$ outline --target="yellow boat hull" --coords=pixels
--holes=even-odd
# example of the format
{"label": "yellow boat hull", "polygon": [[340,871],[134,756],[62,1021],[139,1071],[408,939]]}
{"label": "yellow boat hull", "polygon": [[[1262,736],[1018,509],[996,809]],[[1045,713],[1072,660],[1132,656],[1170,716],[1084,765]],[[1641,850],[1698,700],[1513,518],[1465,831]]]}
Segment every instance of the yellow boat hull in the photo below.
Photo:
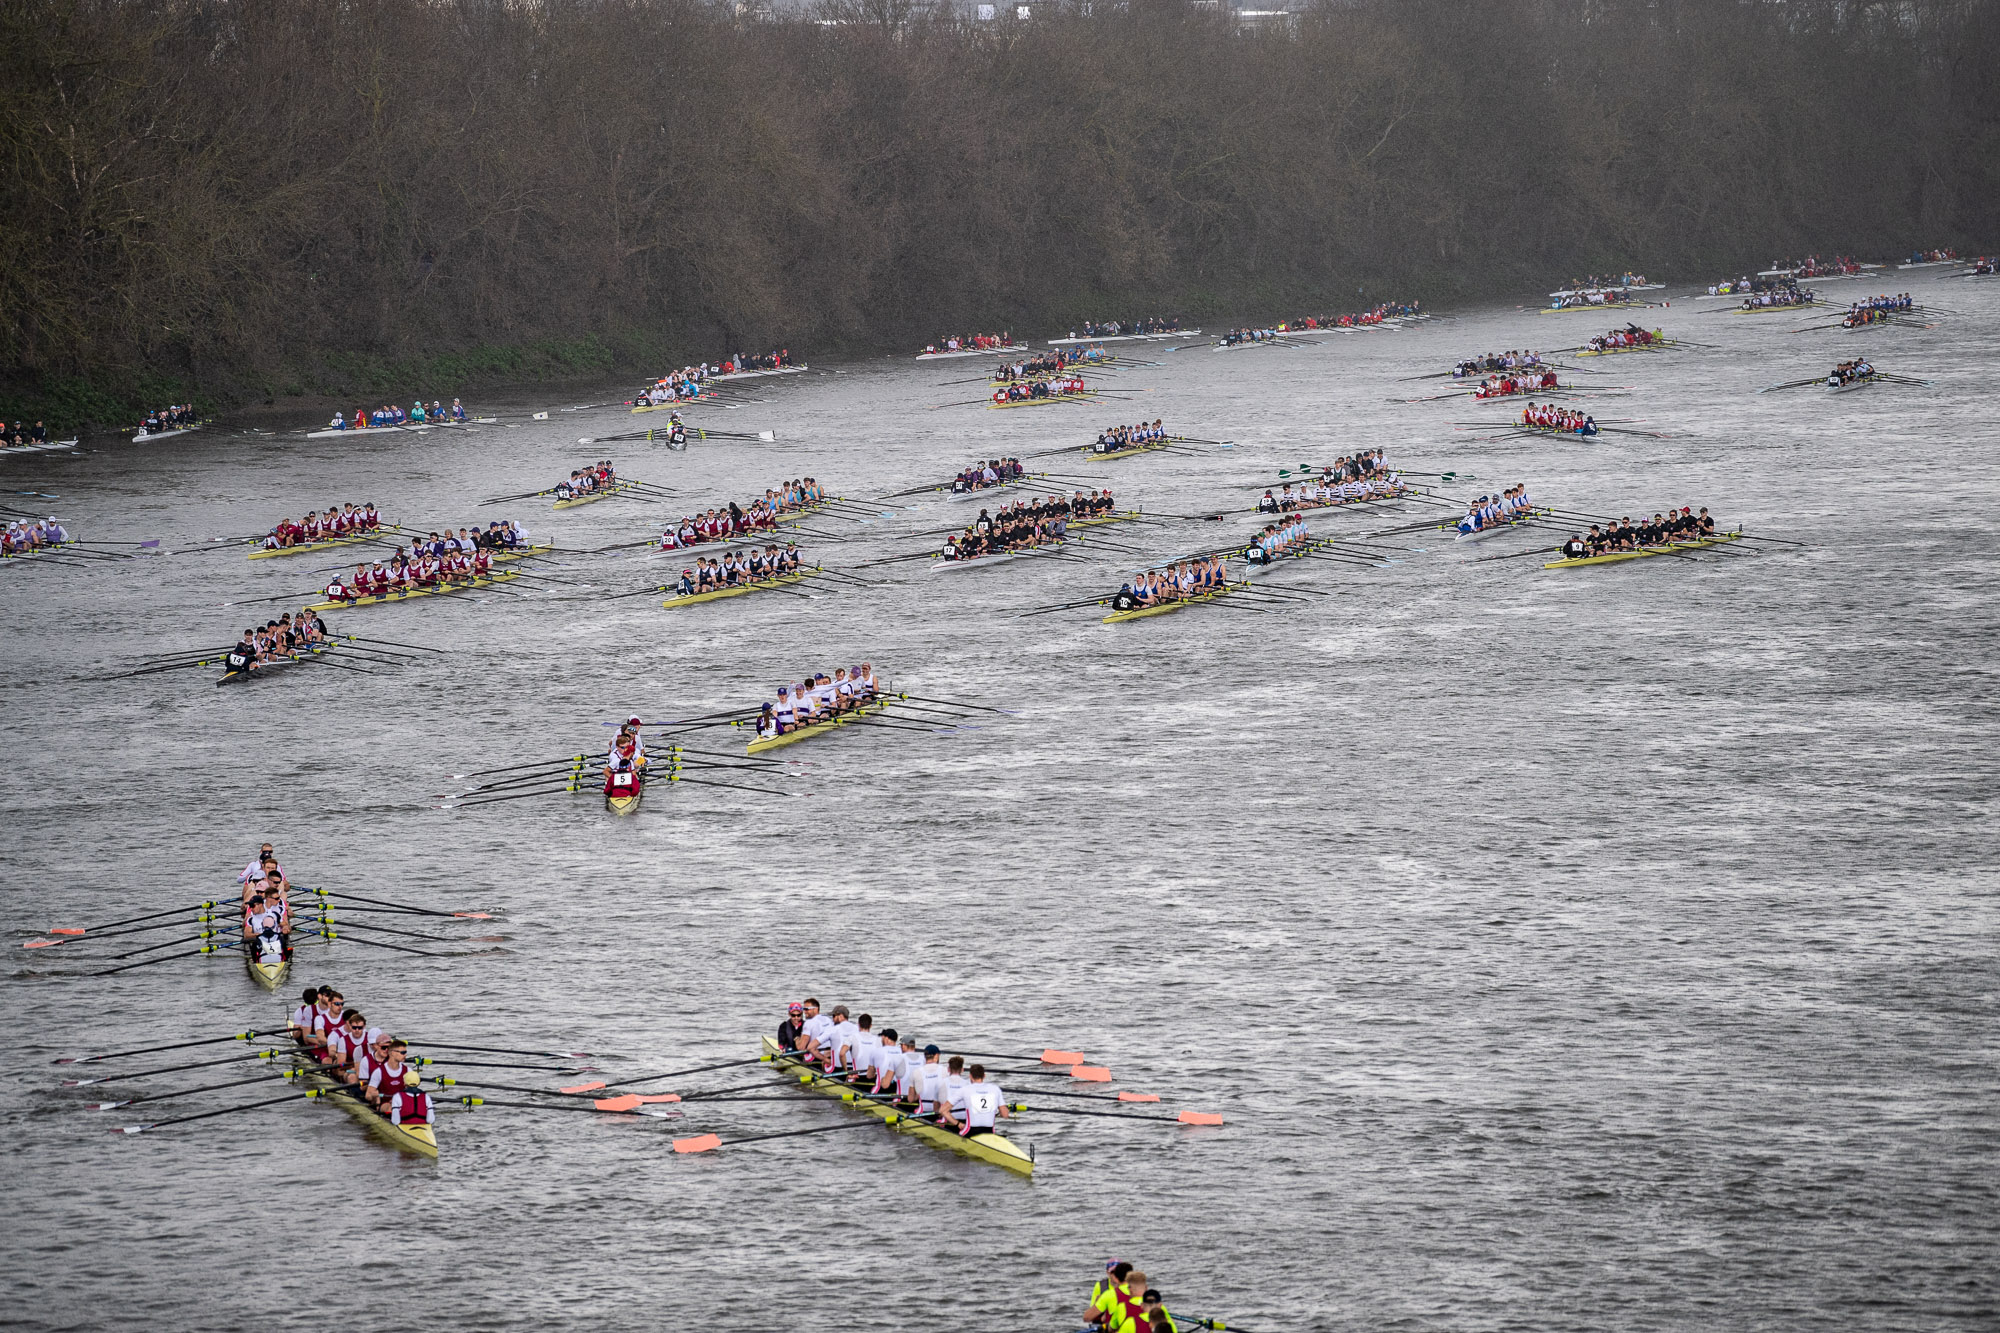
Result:
{"label": "yellow boat hull", "polygon": [[577,507],[625,493],[631,489],[631,484],[627,482],[618,482],[612,486],[568,499],[554,501],[551,509],[560,510]]}
{"label": "yellow boat hull", "polygon": [[312,553],[379,540],[395,540],[395,535],[379,530],[361,534],[280,548],[255,550],[248,554],[248,559],[257,560],[284,557],[300,554]]}
{"label": "yellow boat hull", "polygon": [[[435,1160],[439,1155],[433,1125],[397,1125],[362,1101],[358,1094],[332,1090],[326,1099],[344,1110],[360,1122],[377,1138],[403,1151]],[[338,1081],[319,1071],[317,1064],[309,1054],[300,1051],[300,1063],[305,1072],[303,1080],[313,1087],[330,1090],[343,1087]]]}
{"label": "yellow boat hull", "polygon": [[389,592],[378,596],[372,595],[347,601],[327,601],[311,604],[306,609],[313,611],[337,611],[360,607],[393,603],[448,593],[474,590],[509,581],[519,577],[519,571],[507,571],[480,579],[430,588],[418,588]]}
{"label": "yellow boat hull", "polygon": [[273,964],[262,963],[247,947],[243,952],[246,969],[254,980],[267,991],[275,991],[278,986],[282,985],[290,972],[291,960],[285,959]]}
{"label": "yellow boat hull", "polygon": [[1696,541],[1676,542],[1664,545],[1545,563],[1543,569],[1556,569],[1615,563],[1650,557],[1705,549],[1726,544],[1740,539],[1742,534],[1738,531]]}
{"label": "yellow boat hull", "polygon": [[827,721],[810,724],[780,735],[753,739],[747,744],[746,753],[754,755],[829,733],[856,722],[865,717],[882,712],[894,697],[883,693],[873,702],[862,706],[847,714]]}
{"label": "yellow boat hull", "polygon": [[953,1130],[920,1120],[884,1101],[878,1101],[842,1081],[815,1071],[799,1057],[782,1054],[775,1039],[767,1035],[762,1038],[763,1053],[773,1068],[796,1078],[802,1087],[843,1101],[861,1111],[882,1119],[892,1127],[930,1144],[1008,1169],[1024,1176],[1031,1176],[1034,1168],[1033,1156],[999,1133],[985,1133],[966,1137]]}
{"label": "yellow boat hull", "polygon": [[800,583],[818,572],[817,570],[801,570],[771,579],[766,579],[730,587],[671,598],[662,603],[663,607],[672,608],[732,598]]}

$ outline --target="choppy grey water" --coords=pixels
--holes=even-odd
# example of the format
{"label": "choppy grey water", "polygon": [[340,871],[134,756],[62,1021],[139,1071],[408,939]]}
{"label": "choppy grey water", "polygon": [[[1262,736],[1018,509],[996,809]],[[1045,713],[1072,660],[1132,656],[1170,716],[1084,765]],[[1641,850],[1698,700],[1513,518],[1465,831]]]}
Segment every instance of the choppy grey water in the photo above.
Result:
{"label": "choppy grey water", "polygon": [[[294,675],[228,691],[205,671],[98,680],[123,661],[232,640],[246,612],[222,602],[305,590],[333,560],[245,562],[237,552],[89,567],[0,569],[9,941],[195,900],[223,889],[261,839],[277,844],[294,879],[399,900],[501,912],[504,942],[440,961],[345,944],[301,956],[296,982],[336,981],[370,1016],[402,1031],[476,1045],[586,1046],[618,1073],[752,1055],[783,1001],[809,992],[974,1050],[1084,1050],[1129,1086],[1217,1112],[1222,1129],[1032,1116],[1020,1124],[1040,1163],[1032,1182],[882,1132],[832,1133],[689,1157],[669,1140],[831,1124],[853,1113],[817,1099],[717,1104],[675,1123],[488,1109],[441,1119],[436,1163],[399,1158],[346,1117],[310,1102],[126,1138],[80,1106],[54,1056],[206,1036],[282,1020],[226,955],[89,980],[82,945],[17,956],[4,981],[7,1318],[36,1328],[301,1326],[1071,1328],[1108,1256],[1140,1262],[1178,1313],[1261,1329],[1940,1328],[1994,1323],[1996,1246],[1993,409],[1998,287],[1902,284],[1966,314],[1935,329],[1789,335],[1788,317],[1737,318],[1676,301],[1651,322],[1719,349],[1604,359],[1598,417],[1666,434],[1574,443],[1453,430],[1510,408],[1389,402],[1441,390],[1423,374],[1461,355],[1575,342],[1611,321],[1521,309],[1445,318],[1314,347],[1138,353],[1129,402],[991,414],[964,363],[822,366],[700,421],[775,432],[776,444],[578,447],[578,436],[628,428],[619,410],[519,419],[586,399],[524,391],[495,406],[511,424],[450,437],[308,441],[210,433],[1,465],[0,489],[56,492],[45,505],[85,539],[164,538],[168,547],[259,529],[309,506],[372,499],[389,518],[429,526],[510,512],[564,549],[656,533],[667,507],[612,501],[556,514],[486,498],[551,484],[585,458],[610,457],[691,499],[741,497],[801,473],[848,496],[939,480],[973,458],[1081,443],[1096,425],[1153,418],[1235,445],[1099,465],[1122,500],[1164,515],[1246,504],[1280,469],[1379,444],[1413,472],[1459,472],[1445,495],[1527,481],[1538,500],[1589,513],[1705,504],[1726,525],[1806,544],[1545,574],[1536,559],[1470,563],[1463,547],[1406,536],[1385,567],[1316,563],[1272,576],[1334,592],[1278,612],[1210,610],[1104,626],[1090,610],[1019,619],[1017,610],[1111,590],[1140,559],[1023,562],[932,576],[919,561],[876,569],[889,586],[671,612],[652,599],[460,598],[330,617],[338,628],[450,650],[419,669]],[[449,774],[598,747],[605,720],[749,706],[801,670],[869,658],[906,689],[1015,711],[938,736],[878,729],[788,750],[791,800],[715,788],[658,789],[620,822],[586,796],[434,810]],[[825,551],[841,567],[913,547],[908,535],[965,517],[926,500]],[[1860,350],[1935,387],[1766,393]],[[641,555],[562,556],[556,573],[642,587],[665,567]],[[1217,525],[1115,531],[1162,556],[1213,541]],[[1340,512],[1312,526],[1355,536],[1410,515]],[[1483,543],[1476,555],[1549,544],[1563,533]],[[764,1085],[755,1067],[687,1081]]]}

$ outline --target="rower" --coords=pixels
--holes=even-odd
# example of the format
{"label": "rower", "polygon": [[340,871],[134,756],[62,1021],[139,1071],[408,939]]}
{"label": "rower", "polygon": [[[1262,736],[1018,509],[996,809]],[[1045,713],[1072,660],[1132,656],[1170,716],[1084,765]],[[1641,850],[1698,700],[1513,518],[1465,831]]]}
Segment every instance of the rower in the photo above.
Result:
{"label": "rower", "polygon": [[849,1016],[849,1009],[843,1005],[837,1005],[831,1010],[832,1028],[828,1038],[826,1053],[828,1070],[836,1072],[851,1065],[853,1044],[861,1029]]}
{"label": "rower", "polygon": [[302,1042],[306,1041],[312,1030],[312,1020],[319,996],[318,987],[308,987],[303,992],[301,1004],[293,1010],[288,1020],[287,1031]]}
{"label": "rower", "polygon": [[1106,1275],[1094,1284],[1085,1318],[1087,1324],[1099,1324],[1102,1319],[1102,1306],[1107,1295],[1122,1285],[1133,1267],[1129,1262],[1115,1260],[1106,1262]]}
{"label": "rower", "polygon": [[415,1072],[406,1067],[407,1047],[404,1041],[380,1033],[371,1046],[371,1070],[362,1087],[363,1096],[378,1108],[402,1086],[406,1077]]}
{"label": "rower", "polygon": [[820,1012],[820,1003],[815,997],[808,997],[802,1002],[804,1017],[801,1029],[802,1035],[801,1049],[809,1060],[824,1063],[826,1048],[833,1026],[830,1018]]}
{"label": "rower", "polygon": [[997,1120],[1010,1114],[1001,1088],[986,1079],[983,1065],[975,1063],[968,1068],[969,1080],[960,1099],[947,1109],[946,1122],[958,1117],[964,1118],[959,1132],[964,1137],[997,1132]]}

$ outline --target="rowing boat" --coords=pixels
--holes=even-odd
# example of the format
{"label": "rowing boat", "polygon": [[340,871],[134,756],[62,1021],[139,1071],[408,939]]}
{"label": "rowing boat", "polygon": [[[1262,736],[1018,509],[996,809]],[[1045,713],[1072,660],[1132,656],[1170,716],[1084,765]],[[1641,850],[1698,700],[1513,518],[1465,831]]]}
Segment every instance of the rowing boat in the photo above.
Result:
{"label": "rowing boat", "polygon": [[1829,393],[1842,393],[1862,389],[1880,382],[1880,373],[1872,373],[1865,376],[1847,380],[1837,384],[1830,384],[1826,386]]}
{"label": "rowing boat", "polygon": [[1738,540],[1743,536],[1740,531],[1692,541],[1674,542],[1659,546],[1644,547],[1633,550],[1547,562],[1543,565],[1543,569],[1555,569],[1614,563],[1661,555],[1666,555],[1714,547]]}
{"label": "rowing boat", "polygon": [[1102,623],[1119,623],[1166,614],[1197,604],[1214,600],[1230,592],[1246,589],[1251,586],[1247,579],[1239,583],[1226,585],[1221,588],[1189,598],[1182,598],[1149,606],[1137,607],[1128,610],[1111,612],[1102,618]]}
{"label": "rowing boat", "polygon": [[306,609],[312,611],[331,611],[412,599],[448,593],[472,590],[519,578],[520,571],[506,571],[464,581],[445,584],[435,587],[392,590],[381,594],[371,594],[344,601],[327,601],[311,604]]}
{"label": "rowing boat", "polygon": [[621,481],[610,487],[600,489],[566,499],[558,499],[553,503],[552,508],[558,510],[576,507],[624,493],[632,488],[632,483]]}
{"label": "rowing boat", "polygon": [[553,549],[552,544],[539,544],[521,547],[492,549],[489,553],[489,563],[498,564],[549,554]]}
{"label": "rowing boat", "polygon": [[1157,333],[1062,338],[1049,340],[1049,346],[1070,346],[1074,345],[1119,342],[1148,342],[1200,336],[1203,331],[1198,328]]}
{"label": "rowing boat", "polygon": [[670,598],[662,603],[662,607],[673,608],[720,600],[783,587],[800,582],[819,573],[817,568],[799,570],[772,578],[763,579],[723,588]]}
{"label": "rowing boat", "polygon": [[1802,302],[1795,302],[1747,307],[1738,307],[1726,312],[1735,315],[1746,315],[1790,312],[1817,307],[1831,306],[1831,302],[1813,300]]}
{"label": "rowing boat", "polygon": [[[250,668],[226,671],[216,682],[218,687],[225,685],[262,677],[272,669],[296,664],[304,659],[299,654],[288,654],[284,656],[259,661]],[[306,656],[314,656],[330,650],[331,645],[321,643],[310,645],[306,652]]]}
{"label": "rowing boat", "polygon": [[0,552],[0,559],[13,560],[23,560],[51,554],[80,544],[75,538],[58,543],[50,544],[23,551]]}
{"label": "rowing boat", "polygon": [[1067,525],[1070,529],[1089,528],[1136,520],[1142,518],[1142,512],[1139,508],[1125,511],[1110,513],[1096,517],[1070,520]]}
{"label": "rowing boat", "polygon": [[1656,340],[1650,343],[1626,346],[1609,347],[1593,350],[1579,350],[1573,354],[1578,357],[1611,355],[1632,352],[1648,352],[1665,350],[1678,347],[1678,343],[1673,340]]}
{"label": "rowing boat", "polygon": [[202,427],[198,425],[148,433],[142,429],[131,439],[134,444],[157,441],[192,432]]}
{"label": "rowing boat", "polygon": [[1099,452],[1089,445],[1083,446],[1079,451],[1088,459],[1095,461],[1107,461],[1129,457],[1144,453],[1164,450],[1178,441],[1170,439],[1144,442],[1114,450]]}
{"label": "rowing boat", "polygon": [[428,1124],[397,1125],[363,1101],[359,1094],[346,1090],[346,1085],[323,1072],[318,1061],[300,1045],[297,1054],[304,1081],[313,1087],[325,1090],[325,1099],[341,1107],[358,1120],[373,1134],[401,1150],[433,1159],[438,1158],[438,1147],[433,1126]]}
{"label": "rowing boat", "polygon": [[763,1055],[774,1069],[794,1076],[802,1087],[843,1101],[858,1110],[881,1118],[885,1123],[932,1146],[947,1149],[1030,1177],[1035,1166],[1033,1155],[996,1131],[966,1136],[956,1131],[918,1118],[894,1106],[893,1101],[813,1069],[804,1059],[783,1053],[775,1038],[767,1035],[762,1038]]}
{"label": "rowing boat", "polygon": [[79,441],[75,436],[68,439],[15,446],[11,445],[0,447],[0,456],[12,454],[25,454],[45,452],[75,450]]}
{"label": "rowing boat", "polygon": [[986,567],[1033,555],[1050,553],[1063,549],[1064,543],[1059,539],[1036,546],[988,553],[966,559],[938,559],[927,568],[931,573]]}
{"label": "rowing boat", "polygon": [[1031,397],[1011,400],[990,402],[987,406],[991,410],[1044,406],[1096,400],[1096,391],[1087,389],[1082,391],[1042,397]]}
{"label": "rowing boat", "polygon": [[[352,535],[290,546],[253,550],[246,557],[251,560],[267,559],[321,551],[378,540],[395,540],[393,535],[381,529],[377,529]],[[393,528],[394,524],[384,524],[382,528]]]}
{"label": "rowing boat", "polygon": [[494,417],[470,418],[464,421],[426,421],[362,427],[328,428],[307,432],[305,438],[313,439],[346,436],[384,435],[398,433],[420,433],[435,429],[455,429],[474,424],[492,424],[498,420]]}
{"label": "rowing boat", "polygon": [[825,734],[859,721],[869,715],[882,712],[896,697],[883,692],[873,701],[832,719],[795,728],[791,731],[769,737],[756,737],[747,743],[746,753],[753,755],[790,745],[809,738]]}
{"label": "rowing boat", "polygon": [[[1469,531],[1456,531],[1455,540],[1461,542],[1479,541],[1502,532],[1532,526],[1536,519],[1550,511],[1538,509],[1522,515],[1497,522]],[[1447,530],[1449,525],[1440,525],[1440,530]]]}
{"label": "rowing boat", "polygon": [[1024,352],[1031,350],[1018,343],[988,348],[972,349],[962,349],[921,353],[915,355],[914,359],[921,361],[962,358]]}
{"label": "rowing boat", "polygon": [[290,972],[291,960],[286,957],[273,964],[260,961],[253,947],[247,943],[242,950],[246,968],[252,979],[266,991],[273,991],[284,982]]}
{"label": "rowing boat", "polygon": [[1522,432],[1568,438],[1583,441],[1596,440],[1601,432],[1586,433],[1570,429],[1536,425],[1523,422],[1516,422],[1514,428]]}

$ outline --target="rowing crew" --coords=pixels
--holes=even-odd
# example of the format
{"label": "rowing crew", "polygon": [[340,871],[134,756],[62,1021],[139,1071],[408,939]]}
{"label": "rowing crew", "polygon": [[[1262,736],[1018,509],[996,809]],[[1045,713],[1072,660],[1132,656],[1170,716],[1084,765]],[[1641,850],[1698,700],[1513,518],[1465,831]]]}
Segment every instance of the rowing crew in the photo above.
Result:
{"label": "rowing crew", "polygon": [[1110,489],[1093,492],[1079,491],[1066,500],[1058,495],[1017,502],[992,515],[984,508],[963,533],[949,535],[940,556],[947,562],[967,561],[990,555],[1062,543],[1069,523],[1102,517],[1112,513],[1116,506]]}
{"label": "rowing crew", "polygon": [[17,448],[48,443],[47,430],[43,422],[37,421],[31,425],[23,420],[18,420],[11,425],[0,419],[0,447]]}
{"label": "rowing crew", "polygon": [[261,546],[266,550],[276,550],[357,536],[378,531],[381,525],[375,506],[371,503],[358,507],[350,502],[337,509],[330,507],[323,514],[309,513],[301,519],[283,519],[267,533]]}
{"label": "rowing crew", "polygon": [[1457,532],[1467,535],[1512,524],[1533,515],[1534,509],[1523,483],[1507,489],[1497,496],[1482,496],[1469,503],[1467,514],[1457,523]]}
{"label": "rowing crew", "polygon": [[1744,310],[1753,310],[1813,305],[1817,302],[1817,294],[1813,290],[1801,288],[1795,283],[1788,280],[1785,284],[1751,294],[1744,299],[1740,308]]}
{"label": "rowing crew", "polygon": [[266,843],[238,876],[241,887],[242,947],[254,962],[276,964],[292,957],[291,934],[290,884],[270,844]]}
{"label": "rowing crew", "polygon": [[1839,363],[1827,376],[1825,383],[1828,388],[1835,388],[1869,379],[1877,374],[1876,368],[1865,357]]}
{"label": "rowing crew", "polygon": [[1007,483],[1025,476],[1025,469],[1019,458],[1006,457],[985,461],[963,470],[948,486],[952,494],[966,494]]}
{"label": "rowing crew", "polygon": [[1715,535],[1716,525],[1705,506],[1696,515],[1687,506],[1648,518],[1643,517],[1636,523],[1629,517],[1599,525],[1593,524],[1586,535],[1574,535],[1560,548],[1563,558],[1572,559],[1659,546],[1675,542],[1705,539]]}
{"label": "rowing crew", "polygon": [[1550,367],[1538,375],[1532,373],[1484,379],[1474,390],[1472,396],[1481,400],[1520,395],[1538,391],[1560,388],[1557,371]]}
{"label": "rowing crew", "polygon": [[730,501],[725,508],[711,509],[700,514],[683,516],[679,523],[666,529],[659,543],[661,550],[683,549],[709,543],[729,541],[749,532],[775,530],[786,516],[803,512],[823,503],[826,497],[814,478],[804,477],[770,489],[746,507]]}
{"label": "rowing crew", "polygon": [[741,353],[718,364],[702,363],[684,367],[659,378],[642,389],[629,406],[649,406],[697,398],[702,394],[704,381],[719,376],[744,373],[749,371],[786,368],[794,365],[788,348],[758,356],[749,356]]}
{"label": "rowing crew", "polygon": [[1163,427],[1162,419],[1155,419],[1151,424],[1143,422],[1129,426],[1123,425],[1113,426],[1101,431],[1091,447],[1091,452],[1099,454],[1117,452],[1168,439]]}
{"label": "rowing crew", "polygon": [[1177,562],[1161,569],[1141,571],[1123,584],[1112,600],[1113,611],[1124,611],[1209,596],[1228,586],[1227,558],[1217,555],[1208,555]]}
{"label": "rowing crew", "polygon": [[948,336],[934,343],[927,344],[920,355],[937,355],[942,353],[966,351],[995,350],[1014,347],[1010,332],[1002,332],[995,334],[978,334],[967,336]]}
{"label": "rowing crew", "polygon": [[1030,357],[1017,362],[1004,363],[996,367],[990,378],[993,383],[1006,383],[1060,374],[1073,365],[1100,359],[1102,352],[1094,353],[1057,349]]}
{"label": "rowing crew", "polygon": [[1153,318],[1129,322],[1112,321],[1098,322],[1085,320],[1081,326],[1081,335],[1076,327],[1070,330],[1069,337],[1073,341],[1079,338],[1104,338],[1177,332],[1180,328],[1179,318],[1169,320]]}
{"label": "rowing crew", "polygon": [[1275,341],[1286,331],[1274,326],[1259,328],[1233,328],[1225,332],[1219,340],[1219,345],[1225,347]]}
{"label": "rowing crew", "polygon": [[1037,380],[1031,383],[1011,383],[994,391],[992,398],[993,403],[1005,403],[1048,399],[1079,395],[1087,392],[1086,383],[1079,375],[1065,378]]}
{"label": "rowing crew", "polygon": [[450,555],[470,555],[480,551],[499,552],[524,548],[529,544],[527,531],[512,520],[493,520],[483,529],[472,530],[462,527],[454,533],[448,528],[441,534],[434,530],[426,536],[412,539],[407,557],[399,546],[391,560],[428,556],[440,558]]}
{"label": "rowing crew", "polygon": [[1161,1293],[1150,1286],[1146,1274],[1127,1262],[1111,1261],[1106,1264],[1107,1275],[1094,1285],[1085,1315],[1087,1333],[1178,1333],[1178,1327],[1164,1305]]}
{"label": "rowing crew", "polygon": [[411,559],[398,549],[389,562],[359,563],[351,576],[335,576],[325,590],[329,602],[351,602],[366,597],[384,597],[393,592],[436,589],[447,585],[478,581],[491,575],[491,551],[482,547],[474,550],[470,556],[456,550],[442,555],[420,554]]}
{"label": "rowing crew", "polygon": [[774,543],[760,550],[752,548],[746,553],[729,551],[714,559],[698,558],[696,568],[684,570],[673,590],[676,596],[688,596],[756,583],[796,572],[800,566],[800,555],[794,543],[787,543],[782,550]]}
{"label": "rowing crew", "polygon": [[564,501],[613,489],[618,484],[611,460],[604,460],[585,468],[574,470],[566,480],[558,483],[552,490],[557,501]]}
{"label": "rowing crew", "polygon": [[1640,347],[1656,346],[1665,342],[1663,332],[1657,329],[1649,331],[1628,323],[1624,329],[1613,330],[1604,335],[1591,337],[1587,342],[1584,350],[1595,352]]}
{"label": "rowing crew", "polygon": [[1541,405],[1530,402],[1523,411],[1520,424],[1530,429],[1589,437],[1599,434],[1599,428],[1590,414],[1563,408],[1552,403]]}
{"label": "rowing crew", "polygon": [[1594,288],[1567,290],[1551,293],[1551,308],[1561,310],[1634,304],[1642,304],[1628,291],[1620,286],[1606,289]]}
{"label": "rowing crew", "polygon": [[1571,290],[1609,290],[1631,288],[1645,288],[1649,285],[1645,276],[1626,271],[1622,274],[1601,277],[1593,274],[1581,279],[1572,279],[1568,285]]}
{"label": "rowing crew", "polygon": [[382,428],[410,424],[464,423],[468,418],[462,403],[456,397],[448,408],[435,399],[427,408],[421,399],[416,400],[408,412],[397,405],[385,405],[373,410],[357,408],[350,423],[338,410],[328,427],[335,430]]}
{"label": "rowing crew", "polygon": [[149,435],[190,428],[200,424],[199,416],[192,404],[182,404],[148,412],[139,430],[140,434]]}
{"label": "rowing crew", "polygon": [[1386,302],[1367,311],[1340,315],[1319,315],[1296,317],[1278,325],[1280,331],[1304,331],[1364,327],[1379,325],[1390,319],[1415,316],[1421,313],[1421,302]]}
{"label": "rowing crew", "polygon": [[0,556],[13,556],[63,546],[71,540],[67,531],[52,517],[31,523],[25,520],[15,520],[0,531]]}
{"label": "rowing crew", "polygon": [[643,769],[647,763],[641,734],[642,720],[634,714],[620,728],[608,748],[605,764],[607,778],[606,789],[608,794],[614,785],[610,775],[636,773]]}
{"label": "rowing crew", "polygon": [[1543,364],[1540,354],[1534,351],[1509,350],[1503,353],[1489,353],[1457,363],[1450,374],[1453,379],[1460,379],[1537,367]]}
{"label": "rowing crew", "polygon": [[1296,484],[1286,483],[1276,495],[1268,488],[1257,504],[1257,512],[1267,514],[1284,513],[1395,498],[1408,493],[1408,488],[1391,472],[1384,471],[1356,478],[1336,481],[1325,478]]}
{"label": "rowing crew", "polygon": [[1243,552],[1249,564],[1267,564],[1281,557],[1297,551],[1311,542],[1311,535],[1304,518],[1296,516],[1268,524]]}
{"label": "rowing crew", "polygon": [[869,662],[851,668],[838,668],[831,678],[822,672],[795,686],[778,686],[776,701],[762,704],[756,723],[756,733],[759,738],[775,737],[852,712],[878,699],[879,687]]}
{"label": "rowing crew", "polygon": [[1880,296],[1864,301],[1858,301],[1851,304],[1843,320],[1844,326],[1850,328],[1861,327],[1868,324],[1888,321],[1896,315],[1907,313],[1914,309],[1913,297],[1907,292],[1898,296]]}
{"label": "rowing crew", "polygon": [[397,1126],[431,1124],[435,1110],[430,1095],[422,1090],[420,1074],[408,1061],[407,1043],[368,1023],[360,1011],[345,1006],[342,994],[330,987],[306,988],[301,1003],[292,1013],[287,1027],[317,1066],[317,1072],[338,1083]]}
{"label": "rowing crew", "polygon": [[301,609],[296,622],[289,612],[259,628],[246,629],[241,639],[224,656],[225,674],[239,674],[280,661],[296,660],[299,654],[327,641],[328,633],[325,625],[313,611]]}
{"label": "rowing crew", "polygon": [[984,1066],[954,1054],[940,1063],[941,1049],[933,1043],[919,1047],[915,1036],[887,1027],[876,1033],[870,1014],[851,1015],[846,1005],[836,1005],[824,1015],[816,998],[789,1004],[778,1030],[779,1049],[873,1097],[884,1098],[916,1118],[959,1133],[963,1137],[997,1132],[999,1119],[1011,1115],[1002,1088],[987,1078]]}
{"label": "rowing crew", "polygon": [[1954,250],[1949,248],[1913,251],[1907,263],[1913,264],[1952,262],[1958,258]]}

